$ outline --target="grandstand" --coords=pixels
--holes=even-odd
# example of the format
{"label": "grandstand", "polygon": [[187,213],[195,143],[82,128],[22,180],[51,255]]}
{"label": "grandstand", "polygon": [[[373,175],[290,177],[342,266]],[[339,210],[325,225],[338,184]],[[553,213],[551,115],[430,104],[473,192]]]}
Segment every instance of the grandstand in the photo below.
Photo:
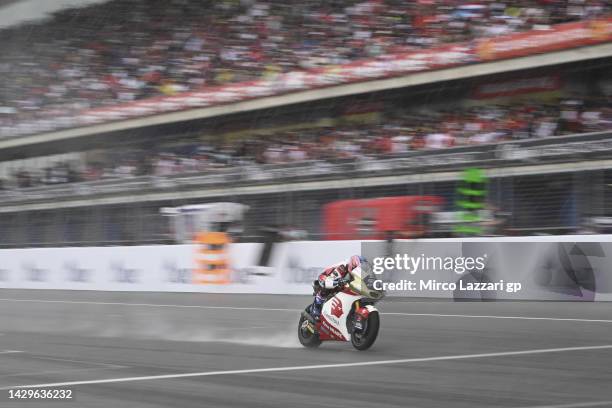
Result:
{"label": "grandstand", "polygon": [[494,213],[503,214],[503,227],[494,233],[515,235],[596,231],[594,220],[612,216],[609,187],[612,120],[612,19],[608,2],[548,2],[536,8],[521,0],[468,7],[462,2],[302,2],[296,11],[280,2],[199,2],[118,0],[99,5],[56,13],[54,20],[0,30],[0,44],[6,57],[0,65],[0,175],[2,182],[0,209],[0,245],[7,247],[75,245],[106,245],[172,242],[167,220],[158,212],[161,207],[203,202],[232,201],[249,205],[243,240],[260,240],[266,227],[302,230],[312,239],[324,239],[322,206],[339,199],[408,195],[434,195],[444,198],[444,211],[452,211],[461,170],[473,166],[485,168],[490,179],[487,203]]}

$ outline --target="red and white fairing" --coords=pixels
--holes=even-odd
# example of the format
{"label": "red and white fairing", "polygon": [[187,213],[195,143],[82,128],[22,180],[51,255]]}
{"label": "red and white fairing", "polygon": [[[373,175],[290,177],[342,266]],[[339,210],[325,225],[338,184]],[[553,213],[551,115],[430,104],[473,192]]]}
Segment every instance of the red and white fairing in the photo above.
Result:
{"label": "red and white fairing", "polygon": [[[347,319],[355,303],[366,297],[354,291],[350,288],[346,288],[342,291],[337,293],[330,299],[324,303],[321,314],[319,328],[319,336],[320,340],[328,340],[349,341],[351,336],[347,327]],[[366,321],[370,313],[378,310],[372,305],[360,306],[358,302],[354,311],[356,316]]]}
{"label": "red and white fairing", "polygon": [[356,294],[352,294],[345,291],[338,293],[324,304],[322,308],[319,335],[320,340],[334,340],[347,341],[351,338],[347,328],[347,317],[351,310],[352,306],[356,301],[360,300],[363,296]]}

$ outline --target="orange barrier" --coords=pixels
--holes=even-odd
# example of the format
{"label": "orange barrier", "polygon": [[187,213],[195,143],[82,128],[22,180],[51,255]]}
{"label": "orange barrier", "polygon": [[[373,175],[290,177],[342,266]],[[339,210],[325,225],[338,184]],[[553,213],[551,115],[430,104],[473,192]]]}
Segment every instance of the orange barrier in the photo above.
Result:
{"label": "orange barrier", "polygon": [[197,233],[195,241],[196,245],[195,262],[196,267],[194,272],[193,283],[198,284],[229,284],[231,281],[231,270],[229,261],[228,246],[231,242],[229,235],[223,232],[205,232],[203,233]]}

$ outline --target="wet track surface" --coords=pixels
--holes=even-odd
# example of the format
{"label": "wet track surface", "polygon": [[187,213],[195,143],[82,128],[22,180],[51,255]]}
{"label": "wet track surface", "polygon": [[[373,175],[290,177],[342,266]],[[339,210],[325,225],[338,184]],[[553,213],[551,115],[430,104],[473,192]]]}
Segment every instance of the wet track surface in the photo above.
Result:
{"label": "wet track surface", "polygon": [[[322,406],[353,407],[375,406],[384,407],[612,407],[612,304],[513,302],[485,303],[458,303],[439,301],[385,301],[379,305],[382,312],[380,336],[372,350],[358,353],[348,344],[324,344],[316,351],[301,348],[295,334],[300,309],[311,299],[295,296],[121,293],[0,290],[0,407],[52,406],[97,407],[318,407]],[[67,383],[80,382],[53,387],[74,389],[75,402],[8,402],[6,389],[14,386]]]}

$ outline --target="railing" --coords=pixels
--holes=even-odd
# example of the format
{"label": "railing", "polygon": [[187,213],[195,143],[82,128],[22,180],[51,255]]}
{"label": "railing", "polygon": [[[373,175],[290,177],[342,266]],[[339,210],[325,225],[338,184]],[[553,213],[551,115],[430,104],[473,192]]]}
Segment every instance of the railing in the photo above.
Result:
{"label": "railing", "polygon": [[[142,177],[126,180],[109,180],[32,188],[4,193],[0,206],[0,247],[79,245],[122,245],[172,242],[172,234],[167,218],[159,214],[160,207],[203,202],[225,201],[240,202],[250,207],[245,220],[243,240],[262,239],[262,229],[269,226],[285,227],[305,231],[309,239],[325,239],[323,206],[335,200],[405,195],[437,195],[445,200],[444,211],[453,211],[459,170],[475,164],[490,169],[487,201],[493,213],[503,222],[495,234],[564,234],[598,229],[589,220],[598,217],[612,217],[612,148],[611,131],[547,139],[457,148],[443,151],[425,151],[388,159],[331,163],[311,162],[279,166],[249,166],[220,170],[214,174],[183,175],[164,178]],[[116,202],[104,201],[106,197],[120,197]],[[269,191],[255,188],[273,186]],[[213,195],[202,197],[204,193],[212,191]],[[172,192],[163,196],[160,192]]]}
{"label": "railing", "polygon": [[[599,160],[612,158],[612,131],[592,133],[534,140],[516,141],[435,150],[417,151],[391,157],[370,157],[354,160],[342,160],[333,162],[317,161],[307,161],[293,164],[275,165],[236,164],[230,167],[197,174],[191,173],[164,177],[144,176],[129,178],[117,178],[95,181],[41,186],[0,191],[0,208],[17,204],[53,202],[59,207],[66,201],[85,198],[95,205],[98,198],[112,196],[123,196],[132,201],[135,194],[162,192],[176,192],[176,198],[181,199],[181,192],[223,187],[226,195],[233,195],[232,187],[266,185],[282,185],[299,182],[333,180],[352,180],[359,178],[378,176],[419,174],[424,175],[423,181],[427,181],[427,175],[447,171],[457,171],[469,166],[488,169],[537,164],[549,164]],[[533,173],[538,174],[537,168]]]}

